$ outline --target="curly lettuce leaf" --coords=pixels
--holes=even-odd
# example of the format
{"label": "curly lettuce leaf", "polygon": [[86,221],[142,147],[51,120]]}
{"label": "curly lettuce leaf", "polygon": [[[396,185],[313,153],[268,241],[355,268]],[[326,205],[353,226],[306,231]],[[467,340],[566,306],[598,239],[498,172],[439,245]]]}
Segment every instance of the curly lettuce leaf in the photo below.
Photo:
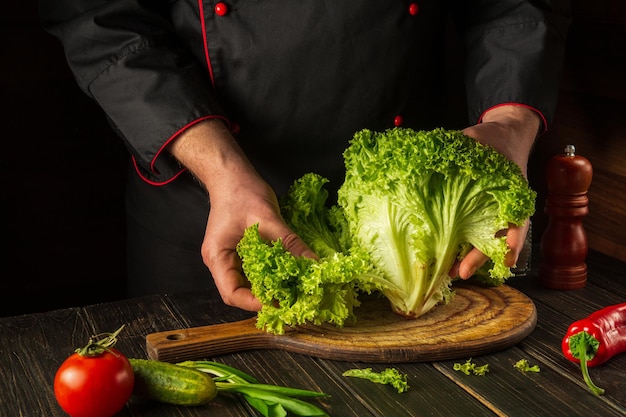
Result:
{"label": "curly lettuce leaf", "polygon": [[360,251],[350,252],[346,254],[338,252],[318,260],[304,257],[296,257],[286,250],[281,241],[267,242],[260,236],[257,223],[247,229],[237,247],[238,253],[242,260],[243,270],[251,285],[251,292],[260,300],[263,305],[257,316],[257,327],[276,334],[283,334],[286,326],[309,324],[320,325],[328,322],[341,328],[347,321],[355,319],[354,309],[360,305],[359,294],[363,292],[369,293],[382,288],[381,279],[376,273],[367,253]]}
{"label": "curly lettuce leaf", "polygon": [[449,272],[454,262],[463,257],[469,247],[476,247],[491,259],[490,278],[503,281],[512,274],[504,262],[508,247],[504,237],[496,237],[497,233],[512,224],[521,225],[534,211],[535,193],[529,187],[518,166],[490,147],[485,146],[457,131],[438,130],[426,131],[396,128],[381,132],[366,130],[358,131],[345,152],[346,178],[338,193],[338,205],[343,208],[353,239],[353,247],[359,246],[369,253],[374,263],[390,283],[383,292],[390,300],[395,311],[408,317],[418,317],[451,297]]}

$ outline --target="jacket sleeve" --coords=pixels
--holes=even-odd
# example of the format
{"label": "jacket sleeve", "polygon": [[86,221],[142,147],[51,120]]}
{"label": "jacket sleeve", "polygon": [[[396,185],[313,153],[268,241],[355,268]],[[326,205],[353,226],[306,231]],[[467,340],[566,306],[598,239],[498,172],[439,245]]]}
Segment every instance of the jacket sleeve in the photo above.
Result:
{"label": "jacket sleeve", "polygon": [[465,81],[468,104],[469,121],[480,122],[485,111],[499,105],[511,103],[526,106],[538,112],[542,119],[544,131],[552,121],[557,101],[559,81],[565,49],[565,40],[570,21],[570,6],[567,0],[481,0],[453,2],[451,9],[464,44],[466,53]]}
{"label": "jacket sleeve", "polygon": [[104,111],[113,127],[124,141],[133,158],[138,171],[149,183],[160,184],[170,181],[183,170],[163,148],[187,126],[205,118],[223,116],[212,92],[211,79],[205,68],[187,52],[176,44],[167,12],[168,2],[164,0],[39,0],[40,18],[45,29],[61,41],[69,65],[81,89],[98,103]]}

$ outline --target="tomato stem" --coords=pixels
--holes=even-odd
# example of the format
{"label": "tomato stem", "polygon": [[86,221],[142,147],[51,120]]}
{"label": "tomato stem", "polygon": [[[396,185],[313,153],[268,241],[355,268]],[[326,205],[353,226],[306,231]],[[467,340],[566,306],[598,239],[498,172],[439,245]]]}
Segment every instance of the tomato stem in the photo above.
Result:
{"label": "tomato stem", "polygon": [[123,325],[113,333],[101,333],[90,337],[88,344],[82,348],[78,348],[74,351],[82,356],[92,357],[93,356],[97,356],[107,351],[113,354],[117,354],[109,348],[113,347],[117,342],[117,337],[125,326]]}
{"label": "tomato stem", "polygon": [[581,342],[578,346],[578,352],[582,374],[583,378],[587,385],[590,389],[595,395],[600,395],[604,394],[605,390],[597,386],[593,383],[589,374],[587,363],[587,353],[588,347],[587,338],[582,338]]}

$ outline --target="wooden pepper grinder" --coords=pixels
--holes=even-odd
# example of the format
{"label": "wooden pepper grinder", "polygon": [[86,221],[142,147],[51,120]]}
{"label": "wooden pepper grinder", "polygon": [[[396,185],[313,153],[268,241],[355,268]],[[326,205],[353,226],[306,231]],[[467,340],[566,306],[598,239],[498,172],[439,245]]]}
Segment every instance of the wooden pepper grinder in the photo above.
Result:
{"label": "wooden pepper grinder", "polygon": [[587,192],[592,180],[592,167],[589,161],[581,156],[575,155],[575,147],[568,144],[565,148],[565,153],[554,156],[547,165],[546,174],[548,193],[545,204],[545,211],[549,218],[548,224],[545,230],[540,244],[542,259],[540,263],[539,274],[540,281],[544,287],[559,290],[570,290],[582,288],[586,285],[587,277],[587,266],[585,262],[588,251],[587,237],[582,223],[583,219],[589,212]]}

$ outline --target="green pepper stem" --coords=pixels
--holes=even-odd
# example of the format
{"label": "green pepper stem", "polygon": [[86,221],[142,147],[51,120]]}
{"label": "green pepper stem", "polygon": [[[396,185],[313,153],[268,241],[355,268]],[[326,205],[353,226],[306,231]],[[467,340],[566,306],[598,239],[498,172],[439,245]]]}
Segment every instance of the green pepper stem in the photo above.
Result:
{"label": "green pepper stem", "polygon": [[588,346],[587,339],[583,338],[581,343],[578,345],[579,349],[578,355],[579,355],[580,364],[583,378],[587,385],[594,394],[598,396],[604,394],[605,390],[595,385],[591,379],[588,369],[587,362],[587,352]]}

